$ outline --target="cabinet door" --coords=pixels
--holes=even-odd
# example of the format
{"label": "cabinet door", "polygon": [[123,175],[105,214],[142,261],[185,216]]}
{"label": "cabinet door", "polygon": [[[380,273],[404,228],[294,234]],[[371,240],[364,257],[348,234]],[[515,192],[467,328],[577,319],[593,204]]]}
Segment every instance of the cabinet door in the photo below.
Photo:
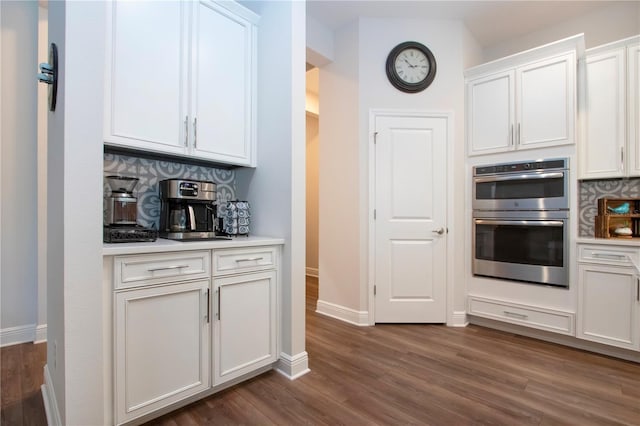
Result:
{"label": "cabinet door", "polygon": [[210,388],[210,332],[208,312],[208,297],[209,280],[204,280],[119,292],[115,294],[115,356],[114,361],[115,417],[118,424],[158,409]]}
{"label": "cabinet door", "polygon": [[516,85],[517,89],[516,104],[517,117],[516,140],[518,149],[569,144],[574,143],[575,107],[576,100],[575,93],[575,83],[576,65],[575,54],[569,54],[537,62],[516,69]]}
{"label": "cabinet door", "polygon": [[177,154],[185,153],[185,121],[186,113],[188,35],[185,24],[188,20],[189,2],[170,1],[154,2],[132,1],[108,2],[107,42],[104,143],[138,149]]}
{"label": "cabinet door", "polygon": [[638,280],[630,268],[611,267],[602,265],[589,265],[583,264],[579,266],[578,324],[577,337],[588,340],[629,349],[640,349],[640,336],[638,312],[640,304],[638,300]]}
{"label": "cabinet door", "polygon": [[581,178],[605,178],[620,177],[624,175],[623,158],[623,152],[625,144],[626,87],[625,80],[625,48],[619,48],[612,51],[588,56],[586,62],[586,109],[587,113],[585,142],[580,147],[580,172]]}
{"label": "cabinet door", "polygon": [[634,44],[627,47],[627,66],[628,74],[627,78],[628,84],[628,112],[627,116],[628,136],[628,174],[631,176],[640,176],[640,44]]}
{"label": "cabinet door", "polygon": [[214,280],[217,302],[217,317],[214,328],[214,385],[220,384],[261,367],[271,364],[277,360],[277,314],[277,294],[276,271],[263,272],[233,276]]}
{"label": "cabinet door", "polygon": [[467,131],[469,155],[476,155],[509,150],[514,147],[514,81],[515,75],[513,71],[502,72],[468,81],[467,85]]}
{"label": "cabinet door", "polygon": [[253,98],[255,90],[255,29],[252,23],[216,2],[201,0],[195,4],[193,31],[192,88],[193,150],[193,154],[200,157],[237,165],[252,165],[254,105]]}

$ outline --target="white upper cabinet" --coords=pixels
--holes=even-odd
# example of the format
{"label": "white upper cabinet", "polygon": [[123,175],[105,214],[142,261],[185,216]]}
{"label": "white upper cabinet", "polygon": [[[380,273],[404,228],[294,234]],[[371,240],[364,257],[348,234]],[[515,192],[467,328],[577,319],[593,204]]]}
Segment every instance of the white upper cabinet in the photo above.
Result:
{"label": "white upper cabinet", "polygon": [[586,113],[584,142],[580,147],[580,179],[597,179],[636,176],[640,176],[640,155],[638,131],[638,125],[640,113],[638,88],[638,64],[640,60],[640,38],[638,36],[591,49],[587,53],[586,66],[585,103]]}
{"label": "white upper cabinet", "polygon": [[466,129],[468,149],[468,155],[478,155],[509,151],[571,144],[575,143],[577,55],[582,51],[583,36],[577,36],[472,68],[466,71],[466,99],[467,121]]}
{"label": "white upper cabinet", "polygon": [[576,100],[576,70],[577,66],[576,57],[574,53],[564,55],[533,63],[516,69],[517,98],[517,126],[515,130],[517,149],[532,148],[543,146],[553,146],[574,143]]}
{"label": "white upper cabinet", "polygon": [[515,72],[511,70],[501,73],[494,74],[469,81],[467,85],[468,122],[467,126],[469,137],[472,142],[471,148],[475,154],[509,150],[513,145],[513,125],[515,113],[514,99],[515,81]]}
{"label": "white upper cabinet", "polygon": [[108,145],[163,154],[176,155],[232,165],[255,166],[255,119],[257,15],[232,1],[197,1],[135,2],[119,1],[109,2],[106,69],[104,142]]}
{"label": "white upper cabinet", "polygon": [[192,92],[192,115],[197,122],[194,126],[194,151],[197,156],[214,159],[233,164],[250,165],[252,149],[254,126],[249,125],[255,115],[254,89],[255,83],[255,40],[256,32],[253,23],[214,2],[200,1],[196,6],[192,31],[192,37],[194,44],[194,54],[192,60],[192,85],[198,89]]}
{"label": "white upper cabinet", "polygon": [[627,117],[627,124],[629,153],[628,157],[630,161],[628,165],[630,176],[640,176],[640,37],[635,37],[633,43],[628,46],[627,51],[628,95],[628,105],[629,111]]}
{"label": "white upper cabinet", "polygon": [[185,98],[188,78],[185,22],[188,12],[188,3],[174,2],[132,2],[107,2],[112,11],[108,15],[107,60],[105,98],[105,143],[134,148],[177,154],[185,154],[183,119],[187,116]]}

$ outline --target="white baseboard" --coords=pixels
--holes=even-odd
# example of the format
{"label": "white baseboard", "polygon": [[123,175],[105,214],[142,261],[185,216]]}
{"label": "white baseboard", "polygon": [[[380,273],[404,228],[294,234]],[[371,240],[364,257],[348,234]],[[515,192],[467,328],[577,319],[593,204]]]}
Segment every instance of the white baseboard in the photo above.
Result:
{"label": "white baseboard", "polygon": [[359,326],[369,326],[368,311],[357,311],[353,309],[324,301],[318,300],[317,305],[316,312],[320,314],[344,321],[345,322]]}
{"label": "white baseboard", "polygon": [[48,365],[44,365],[44,383],[41,388],[46,417],[48,426],[62,426],[62,423],[59,410],[58,411],[57,401],[52,383],[52,381],[48,367]]}
{"label": "white baseboard", "polygon": [[306,275],[308,276],[317,277],[315,278],[319,277],[319,272],[318,268],[306,267]]}
{"label": "white baseboard", "polygon": [[469,323],[467,318],[466,311],[454,311],[451,316],[450,321],[447,325],[447,326],[456,327],[466,327]]}
{"label": "white baseboard", "polygon": [[36,324],[29,324],[29,325],[6,328],[0,330],[0,347],[23,343],[28,342],[32,342],[35,340],[36,330]]}
{"label": "white baseboard", "polygon": [[35,338],[34,343],[42,343],[47,341],[47,324],[41,324],[36,327],[35,332]]}
{"label": "white baseboard", "polygon": [[294,380],[310,372],[308,365],[308,353],[305,351],[298,354],[291,356],[285,353],[280,353],[280,358],[276,366],[275,370],[291,380]]}

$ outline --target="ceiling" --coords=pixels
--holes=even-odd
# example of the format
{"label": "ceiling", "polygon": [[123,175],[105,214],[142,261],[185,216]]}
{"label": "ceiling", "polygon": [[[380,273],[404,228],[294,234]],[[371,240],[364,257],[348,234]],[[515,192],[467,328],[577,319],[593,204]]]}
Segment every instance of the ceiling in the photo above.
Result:
{"label": "ceiling", "polygon": [[380,18],[450,19],[463,21],[482,47],[488,47],[512,38],[518,37],[562,22],[572,18],[587,14],[603,7],[609,7],[619,3],[629,3],[624,1],[593,0],[589,1],[487,1],[480,0],[472,1],[461,1],[453,0],[443,1],[419,0],[409,1],[353,0],[349,1],[331,0],[307,0],[306,7],[307,15],[332,30],[337,29],[361,17]]}

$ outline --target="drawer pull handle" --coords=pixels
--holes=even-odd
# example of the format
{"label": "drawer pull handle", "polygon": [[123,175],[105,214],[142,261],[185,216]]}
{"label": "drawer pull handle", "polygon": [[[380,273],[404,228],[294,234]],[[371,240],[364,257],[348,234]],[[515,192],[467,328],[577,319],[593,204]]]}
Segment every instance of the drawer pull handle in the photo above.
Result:
{"label": "drawer pull handle", "polygon": [[148,268],[149,273],[150,272],[153,272],[163,270],[165,270],[180,269],[189,267],[189,265],[171,265],[173,266],[160,267],[152,268]]}
{"label": "drawer pull handle", "polygon": [[220,320],[221,320],[221,289],[220,286],[217,290],[217,296],[218,294],[217,303],[217,319]]}
{"label": "drawer pull handle", "polygon": [[263,257],[253,257],[255,258],[250,258],[236,259],[235,262],[237,263],[251,261],[256,261],[263,260]]}
{"label": "drawer pull handle", "polygon": [[507,311],[503,311],[506,316],[515,318],[525,320],[528,318],[528,315]]}

